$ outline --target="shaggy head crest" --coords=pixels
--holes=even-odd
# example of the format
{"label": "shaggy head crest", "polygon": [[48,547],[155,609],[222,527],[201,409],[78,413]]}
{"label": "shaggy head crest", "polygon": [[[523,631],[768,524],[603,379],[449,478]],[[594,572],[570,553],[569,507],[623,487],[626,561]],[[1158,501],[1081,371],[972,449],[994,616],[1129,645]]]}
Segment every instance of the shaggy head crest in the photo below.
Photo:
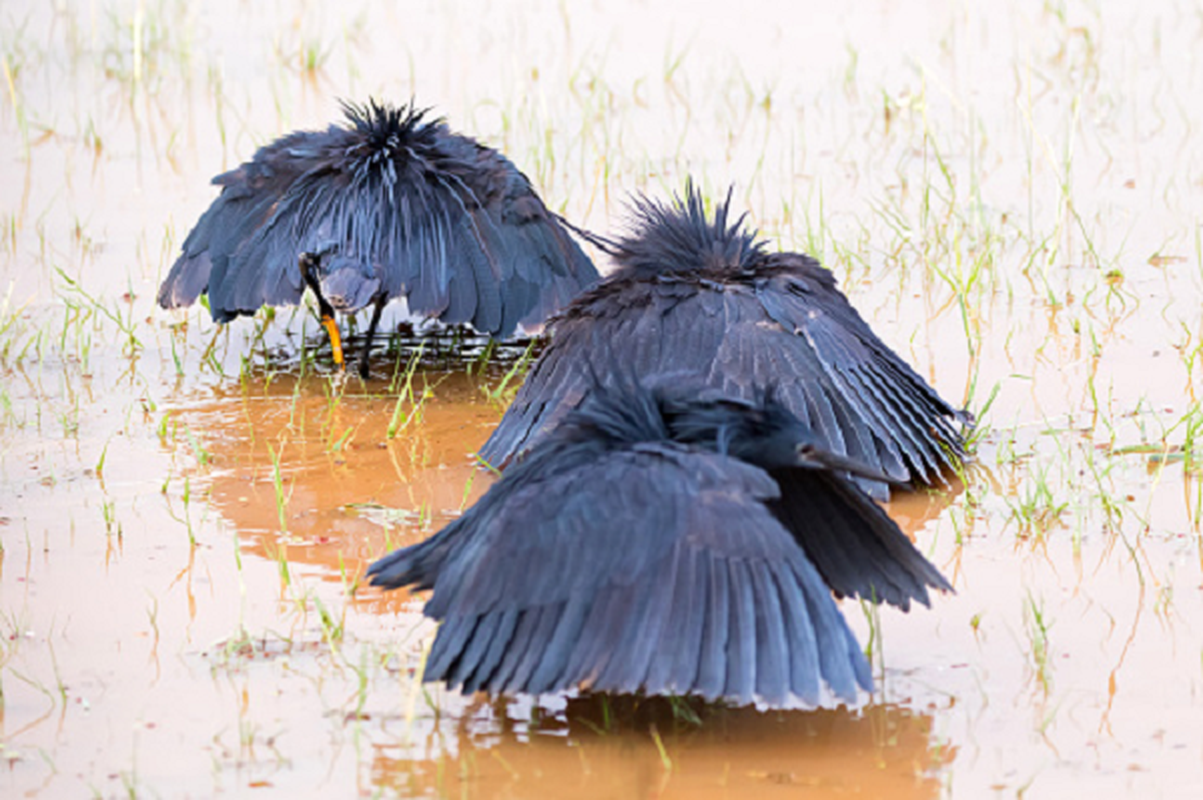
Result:
{"label": "shaggy head crest", "polygon": [[751,267],[763,256],[765,242],[756,240],[756,232],[743,230],[744,214],[728,224],[731,196],[731,189],[723,201],[716,204],[713,220],[708,219],[701,194],[690,180],[686,185],[684,198],[675,194],[671,203],[661,203],[642,197],[635,199],[630,233],[617,241],[613,255],[621,266],[638,271],[654,273],[675,272],[694,272],[700,270],[736,270]]}
{"label": "shaggy head crest", "polygon": [[377,164],[384,160],[403,161],[411,157],[421,157],[433,152],[437,146],[445,125],[442,118],[427,119],[430,108],[417,108],[412,102],[396,107],[370,100],[365,104],[340,101],[348,125],[346,130],[354,135],[358,141],[348,149],[347,155],[357,159],[363,159],[366,164]]}

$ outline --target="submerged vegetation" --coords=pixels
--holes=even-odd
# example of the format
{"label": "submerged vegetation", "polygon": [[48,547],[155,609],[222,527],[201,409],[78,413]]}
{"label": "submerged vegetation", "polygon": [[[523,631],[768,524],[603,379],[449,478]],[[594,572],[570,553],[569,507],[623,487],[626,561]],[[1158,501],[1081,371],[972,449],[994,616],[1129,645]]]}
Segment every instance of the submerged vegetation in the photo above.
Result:
{"label": "submerged vegetation", "polygon": [[[259,790],[477,796],[569,785],[622,795],[758,792],[770,784],[915,797],[1155,793],[1197,783],[1203,668],[1203,227],[1203,111],[1196,102],[1203,23],[1191,4],[1040,2],[930,8],[920,16],[865,3],[800,21],[789,3],[726,27],[655,11],[610,5],[601,10],[528,1],[523,8],[408,9],[405,16],[374,7],[239,8],[245,39],[230,43],[225,5],[134,1],[0,8],[0,138],[6,145],[0,227],[0,747],[10,791],[143,795]],[[473,702],[417,682],[434,630],[419,614],[423,597],[385,596],[360,583],[364,566],[390,548],[419,541],[459,515],[492,481],[473,460],[541,346],[522,340],[497,347],[455,330],[409,332],[391,311],[369,383],[337,374],[312,308],[270,309],[217,328],[204,308],[164,314],[152,302],[190,224],[215,195],[205,182],[288,129],[325,126],[339,97],[436,103],[456,126],[508,154],[555,212],[597,231],[620,232],[628,191],[666,197],[693,173],[710,199],[727,191],[764,237],[821,259],[876,331],[946,397],[976,414],[975,460],[945,486],[891,503],[888,510],[958,591],[924,616],[842,611],[870,652],[878,690],[860,709],[775,715],[694,704],[589,697]],[[779,19],[777,38],[764,39],[763,14]]]}

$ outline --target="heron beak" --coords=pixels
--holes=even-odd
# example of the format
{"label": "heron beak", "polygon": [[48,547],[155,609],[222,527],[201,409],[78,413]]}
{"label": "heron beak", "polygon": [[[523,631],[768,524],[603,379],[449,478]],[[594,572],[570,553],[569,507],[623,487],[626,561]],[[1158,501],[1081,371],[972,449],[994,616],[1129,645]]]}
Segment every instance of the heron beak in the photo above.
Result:
{"label": "heron beak", "polygon": [[332,348],[332,354],[334,362],[341,368],[345,367],[341,337],[336,321],[331,316],[323,315],[321,321],[329,336]]}
{"label": "heron beak", "polygon": [[833,470],[841,471],[859,477],[884,483],[897,488],[909,488],[911,484],[891,477],[873,468],[863,464],[851,458],[816,448],[810,444],[803,444],[798,447],[798,453],[802,466],[817,465]]}

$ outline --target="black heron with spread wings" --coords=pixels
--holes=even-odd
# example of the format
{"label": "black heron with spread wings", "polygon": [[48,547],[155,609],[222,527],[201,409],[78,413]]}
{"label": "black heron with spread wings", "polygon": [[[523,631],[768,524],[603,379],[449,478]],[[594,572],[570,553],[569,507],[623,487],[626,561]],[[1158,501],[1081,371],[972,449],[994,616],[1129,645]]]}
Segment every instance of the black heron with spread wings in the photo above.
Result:
{"label": "black heron with spread wings", "polygon": [[422,543],[395,552],[372,564],[368,573],[375,586],[434,589],[424,613],[441,622],[423,677],[471,692],[543,694],[577,688],[617,693],[678,694],[772,707],[812,707],[836,700],[852,702],[873,684],[868,663],[831,595],[859,597],[907,609],[912,601],[929,604],[928,588],[950,590],[950,585],[848,474],[886,482],[876,470],[822,447],[811,429],[771,396],[752,401],[727,397],[683,379],[670,389],[600,388],[542,438],[464,515]]}
{"label": "black heron with spread wings", "polygon": [[[486,461],[502,467],[533,446],[600,387],[650,381],[669,374],[689,374],[730,396],[751,400],[771,388],[779,402],[805,423],[823,448],[855,460],[899,482],[932,484],[966,455],[963,430],[971,418],[948,403],[874,333],[837,287],[834,276],[809,255],[771,251],[737,220],[730,221],[730,195],[708,218],[700,193],[689,185],[684,196],[667,205],[644,199],[636,201],[633,231],[608,246],[618,268],[549,321],[550,343],[533,366],[505,416],[479,453]],[[861,478],[861,486],[881,500],[889,495],[885,482]]]}
{"label": "black heron with spread wings", "polygon": [[342,348],[334,313],[374,308],[359,365],[361,374],[367,375],[369,350],[385,304],[404,297],[411,314],[434,317],[447,324],[468,323],[479,332],[504,339],[519,326],[535,327],[599,277],[594,267],[569,234],[561,219],[546,207],[524,175],[502,154],[452,130],[414,105],[391,107],[373,102],[363,106],[344,104],[346,122],[323,131],[291,133],[259,149],[250,161],[213,179],[223,190],[197,222],[159,290],[158,301],[164,309],[190,305],[206,291],[213,319],[224,323],[265,306],[298,304],[306,287],[313,290],[338,363],[342,363]]}

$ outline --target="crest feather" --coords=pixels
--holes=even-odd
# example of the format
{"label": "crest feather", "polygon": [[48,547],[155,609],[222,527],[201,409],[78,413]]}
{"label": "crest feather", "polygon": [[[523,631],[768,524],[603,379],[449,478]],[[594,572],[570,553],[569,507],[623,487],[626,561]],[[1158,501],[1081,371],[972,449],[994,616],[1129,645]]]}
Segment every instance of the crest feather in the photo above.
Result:
{"label": "crest feather", "polygon": [[741,270],[753,267],[764,257],[765,242],[756,238],[756,230],[744,230],[745,213],[729,223],[731,189],[723,201],[716,204],[712,220],[707,215],[701,194],[691,181],[686,184],[684,197],[675,194],[671,203],[662,203],[641,196],[634,201],[630,232],[616,242],[614,258],[623,267],[640,272],[652,273]]}

